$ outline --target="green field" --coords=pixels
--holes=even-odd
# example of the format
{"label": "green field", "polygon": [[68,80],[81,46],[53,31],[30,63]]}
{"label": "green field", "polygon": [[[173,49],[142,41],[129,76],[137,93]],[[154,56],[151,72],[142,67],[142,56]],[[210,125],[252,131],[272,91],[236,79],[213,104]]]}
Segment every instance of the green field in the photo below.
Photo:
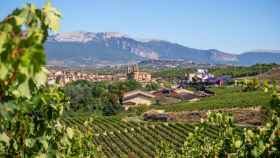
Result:
{"label": "green field", "polygon": [[268,93],[264,93],[262,90],[246,92],[241,92],[240,88],[230,87],[225,87],[221,88],[211,88],[211,90],[215,92],[215,96],[207,97],[203,98],[199,101],[195,102],[184,101],[176,104],[170,105],[160,106],[156,106],[157,109],[163,109],[166,111],[178,111],[189,110],[210,109],[223,108],[244,107],[259,106],[263,106],[265,107],[269,105],[270,96]]}
{"label": "green field", "polygon": [[[93,141],[96,145],[100,145],[106,157],[111,158],[119,158],[124,157],[131,153],[135,154],[135,157],[144,158],[154,157],[157,147],[160,145],[161,141],[169,142],[179,149],[183,145],[184,141],[188,134],[190,132],[194,131],[194,125],[179,123],[171,122],[173,123],[156,122],[147,122],[137,121],[139,122],[131,121],[125,122],[115,118],[101,117],[99,118],[95,118],[91,126],[95,136]],[[83,130],[83,124],[85,120],[85,117],[79,117],[68,117],[63,120],[70,126],[76,126]],[[207,134],[211,136],[216,136],[216,128],[209,128]]]}

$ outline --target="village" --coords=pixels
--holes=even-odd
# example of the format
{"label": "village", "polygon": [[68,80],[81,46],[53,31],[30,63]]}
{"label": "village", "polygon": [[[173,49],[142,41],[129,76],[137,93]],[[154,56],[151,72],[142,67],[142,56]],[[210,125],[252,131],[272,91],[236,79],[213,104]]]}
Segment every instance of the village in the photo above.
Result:
{"label": "village", "polygon": [[48,84],[57,84],[61,86],[64,86],[69,83],[80,80],[85,80],[93,82],[97,82],[104,81],[110,82],[132,80],[139,82],[143,87],[148,84],[154,83],[160,85],[156,90],[146,91],[141,89],[137,89],[132,91],[125,92],[123,95],[122,102],[124,109],[127,110],[132,107],[158,105],[163,105],[174,104],[183,101],[195,102],[202,98],[212,96],[216,94],[205,87],[208,85],[212,85],[221,87],[226,82],[232,82],[232,80],[229,76],[215,77],[213,74],[209,73],[207,69],[198,69],[193,73],[185,74],[185,79],[177,83],[167,87],[163,83],[162,78],[153,78],[151,74],[147,72],[140,71],[140,70],[137,64],[127,65],[127,71],[123,73],[100,75],[92,73],[85,73],[76,71],[50,70],[48,77]]}

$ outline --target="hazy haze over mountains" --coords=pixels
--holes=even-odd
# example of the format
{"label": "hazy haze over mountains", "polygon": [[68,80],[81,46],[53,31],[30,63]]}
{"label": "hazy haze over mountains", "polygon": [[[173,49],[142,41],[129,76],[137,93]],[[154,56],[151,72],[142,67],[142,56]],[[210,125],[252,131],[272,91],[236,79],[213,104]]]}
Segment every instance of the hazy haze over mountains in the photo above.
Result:
{"label": "hazy haze over mountains", "polygon": [[173,60],[180,59],[192,61],[198,63],[221,64],[232,64],[249,65],[257,63],[272,63],[270,62],[280,63],[280,51],[274,50],[257,50],[245,52],[238,55],[225,52],[215,49],[204,50],[187,47],[179,44],[161,40],[138,40],[122,33],[114,32],[102,32],[98,33],[86,32],[72,32],[70,33],[61,33],[50,36],[45,45],[46,50],[49,63],[54,64],[78,66],[81,65],[93,65],[100,64],[105,65],[118,64],[132,62],[136,62],[141,60],[154,59],[175,59]]}

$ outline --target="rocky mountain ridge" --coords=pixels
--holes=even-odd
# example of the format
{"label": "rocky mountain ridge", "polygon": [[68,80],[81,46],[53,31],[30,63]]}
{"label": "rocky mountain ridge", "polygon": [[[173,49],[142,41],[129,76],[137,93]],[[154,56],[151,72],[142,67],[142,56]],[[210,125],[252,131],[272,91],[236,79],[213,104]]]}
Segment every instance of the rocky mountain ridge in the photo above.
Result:
{"label": "rocky mountain ridge", "polygon": [[49,36],[45,46],[49,63],[53,61],[59,61],[64,64],[69,65],[83,65],[103,63],[104,65],[109,64],[116,64],[141,61],[150,59],[157,60],[163,60],[167,59],[176,60],[185,60],[197,63],[218,64],[232,64],[249,65],[262,62],[267,63],[273,62],[280,63],[280,51],[259,50],[240,54],[240,55],[228,53],[219,50],[213,49],[204,50],[187,47],[179,44],[161,40],[149,40],[141,41],[124,34],[116,32],[102,32],[98,33],[86,32],[72,32],[70,33],[61,33]]}

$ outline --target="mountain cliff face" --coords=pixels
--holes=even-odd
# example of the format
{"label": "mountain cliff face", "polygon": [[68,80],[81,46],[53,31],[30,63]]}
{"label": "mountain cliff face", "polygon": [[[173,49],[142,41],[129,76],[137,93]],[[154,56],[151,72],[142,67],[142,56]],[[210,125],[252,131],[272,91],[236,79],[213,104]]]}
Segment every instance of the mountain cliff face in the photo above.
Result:
{"label": "mountain cliff face", "polygon": [[222,64],[245,64],[243,65],[253,64],[257,62],[280,62],[279,57],[280,53],[265,53],[263,52],[255,54],[255,52],[249,52],[239,55],[232,54],[213,49],[204,50],[186,47],[178,44],[160,40],[156,40],[140,41],[132,38],[120,33],[112,32],[93,33],[89,32],[74,32],[70,33],[62,33],[50,36],[45,45],[46,50],[49,63],[52,64],[70,65],[75,66],[86,65],[88,66],[101,64],[102,65],[120,64],[121,63],[135,62],[148,59],[181,59],[199,63]]}

